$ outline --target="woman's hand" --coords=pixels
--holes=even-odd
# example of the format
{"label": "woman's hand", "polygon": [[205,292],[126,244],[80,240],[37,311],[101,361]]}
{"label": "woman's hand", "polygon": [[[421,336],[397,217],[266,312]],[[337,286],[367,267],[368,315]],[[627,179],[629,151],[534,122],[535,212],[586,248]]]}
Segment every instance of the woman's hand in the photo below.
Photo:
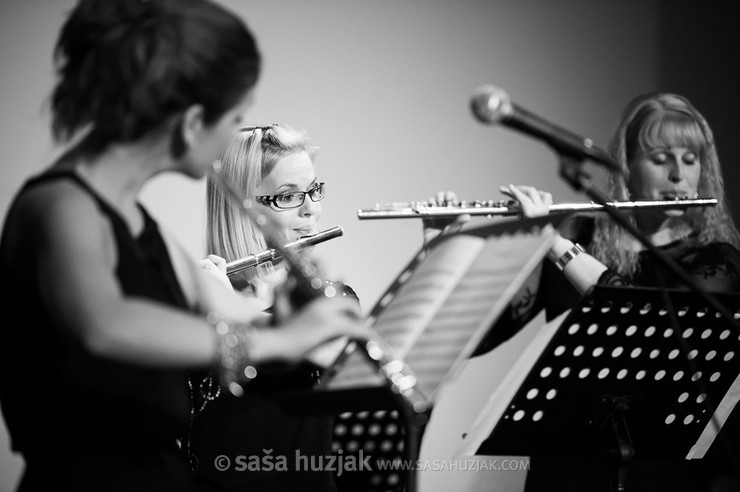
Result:
{"label": "woman's hand", "polygon": [[264,328],[260,329],[258,351],[260,360],[280,359],[289,362],[296,362],[302,359],[311,351],[323,343],[344,336],[355,339],[368,339],[371,331],[365,326],[360,306],[355,299],[339,296],[331,298],[323,297],[312,300],[278,324],[275,329]]}
{"label": "woman's hand", "polygon": [[[443,233],[447,234],[459,231],[472,217],[468,214],[463,214],[452,217],[448,217],[426,218],[422,219],[424,243],[425,245],[438,236]],[[451,191],[440,191],[428,201],[431,206],[445,206],[458,204],[458,200],[455,193]]]}
{"label": "woman's hand", "polygon": [[227,263],[225,259],[216,255],[210,254],[204,259],[197,261],[198,265],[204,270],[211,274],[220,282],[230,290],[234,290],[226,273],[226,265]]}
{"label": "woman's hand", "polygon": [[530,186],[517,186],[513,185],[499,187],[500,191],[505,195],[518,201],[521,208],[521,215],[528,218],[543,216],[549,214],[549,208],[553,203],[552,195],[548,192],[542,191]]}

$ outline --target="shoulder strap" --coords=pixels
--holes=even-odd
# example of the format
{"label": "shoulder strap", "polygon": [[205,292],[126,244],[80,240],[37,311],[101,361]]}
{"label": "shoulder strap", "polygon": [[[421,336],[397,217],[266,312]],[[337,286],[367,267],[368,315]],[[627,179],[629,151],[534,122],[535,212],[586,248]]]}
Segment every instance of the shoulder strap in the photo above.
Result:
{"label": "shoulder strap", "polygon": [[61,171],[54,171],[41,174],[29,179],[24,186],[24,189],[32,187],[41,184],[60,179],[68,179],[74,182],[84,190],[95,200],[99,207],[107,213],[118,216],[118,214],[100,195],[75,173],[70,170],[65,170]]}

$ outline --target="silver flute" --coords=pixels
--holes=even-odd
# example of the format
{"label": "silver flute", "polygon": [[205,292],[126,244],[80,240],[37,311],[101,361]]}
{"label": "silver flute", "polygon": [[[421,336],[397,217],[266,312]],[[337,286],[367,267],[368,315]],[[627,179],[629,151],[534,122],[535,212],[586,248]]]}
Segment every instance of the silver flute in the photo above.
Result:
{"label": "silver flute", "polygon": [[[214,163],[211,174],[228,198],[241,206],[242,213],[254,221],[265,236],[267,243],[276,245],[277,254],[284,258],[288,266],[289,273],[297,282],[296,287],[307,300],[322,297],[332,297],[336,295],[336,289],[324,282],[310,259],[304,255],[298,255],[296,249],[287,245],[281,245],[278,241],[277,227],[271,222],[269,217],[259,213],[253,206],[253,200],[242,198],[243,193],[235,183],[221,172],[220,161]],[[373,362],[379,374],[384,376],[393,392],[403,396],[406,403],[417,413],[424,413],[427,409],[423,398],[415,389],[417,380],[413,372],[403,360],[395,356],[391,347],[385,342],[374,337],[368,339],[347,339],[341,353],[320,380],[326,381],[327,375],[338,369],[345,359],[358,348],[362,348],[364,355]],[[239,386],[236,382],[228,387],[234,396],[240,396],[245,390],[233,387]],[[337,226],[332,234],[343,233],[342,229]],[[321,350],[320,346],[313,350]],[[300,242],[302,238],[295,242]]]}
{"label": "silver flute", "polygon": [[[276,249],[270,248],[255,254],[251,254],[243,258],[229,262],[226,266],[226,272],[228,276],[256,266],[266,262],[275,260],[281,258],[281,256]],[[286,249],[301,249],[308,246],[317,244],[343,235],[343,228],[340,226],[336,226],[329,229],[310,235],[304,236],[295,241],[282,245]]]}
{"label": "silver flute", "polygon": [[[381,203],[370,209],[358,209],[357,215],[360,220],[372,219],[389,219],[454,217],[466,214],[473,216],[512,216],[521,214],[521,207],[514,201],[481,201],[477,200],[472,202],[462,201],[449,204],[441,205],[426,201]],[[607,206],[619,209],[635,210],[654,209],[680,209],[694,207],[717,206],[717,198],[677,198],[669,200],[654,200],[620,201],[607,202]],[[605,206],[592,202],[574,203],[554,204],[549,207],[549,214],[581,212],[603,211]]]}

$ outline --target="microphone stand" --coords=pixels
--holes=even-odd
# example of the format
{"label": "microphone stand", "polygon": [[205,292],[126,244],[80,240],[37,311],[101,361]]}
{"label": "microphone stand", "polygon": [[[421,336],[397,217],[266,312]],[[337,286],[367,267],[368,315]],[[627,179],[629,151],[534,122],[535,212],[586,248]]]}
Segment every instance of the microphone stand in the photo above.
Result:
{"label": "microphone stand", "polygon": [[[688,274],[680,265],[663,251],[655,246],[646,235],[639,230],[636,225],[629,221],[623,212],[608,203],[608,199],[594,184],[590,176],[584,172],[582,168],[584,157],[577,158],[555,149],[560,161],[559,174],[577,191],[582,191],[594,202],[603,206],[603,210],[616,222],[625,229],[634,237],[660,261],[679,277],[691,290],[697,294],[710,306],[723,316],[736,329],[736,333],[740,335],[740,325],[731,312],[713,296],[700,286],[692,275]],[[661,284],[662,295],[674,326],[679,327],[680,323],[661,276],[658,272],[658,277]],[[723,433],[718,432],[718,436],[724,447],[735,474],[740,478],[740,469],[731,446]],[[688,345],[681,335],[680,330],[676,329],[675,332],[682,351],[692,371],[696,372],[695,362],[688,356],[689,350]],[[701,393],[708,394],[705,390],[703,381],[699,377],[696,381]],[[703,403],[710,409],[715,407],[707,398]],[[715,429],[720,428],[713,413],[712,420]],[[624,421],[626,410],[621,411],[621,419]],[[634,450],[630,450],[630,457]]]}

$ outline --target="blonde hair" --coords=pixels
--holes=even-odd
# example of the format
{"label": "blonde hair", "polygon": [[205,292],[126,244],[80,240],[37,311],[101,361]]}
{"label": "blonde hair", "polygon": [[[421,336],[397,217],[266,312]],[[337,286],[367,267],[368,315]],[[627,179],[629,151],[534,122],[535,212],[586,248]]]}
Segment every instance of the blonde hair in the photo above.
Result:
{"label": "blonde hair", "polygon": [[[313,160],[318,149],[309,139],[305,132],[282,125],[273,125],[264,127],[247,127],[240,132],[221,156],[222,173],[246,193],[246,197],[254,197],[262,181],[271,173],[279,159],[289,155],[304,152]],[[232,261],[263,251],[268,248],[263,234],[258,226],[242,213],[241,205],[235,203],[226,196],[213,178],[209,177],[207,181],[206,200],[206,251]],[[274,270],[270,262],[232,275],[230,279],[235,286],[242,288],[255,279],[266,279]]]}
{"label": "blonde hair", "polygon": [[[638,151],[663,146],[687,147],[699,156],[701,171],[697,191],[700,197],[717,198],[718,204],[714,207],[700,207],[688,209],[682,216],[670,218],[668,225],[675,233],[676,239],[690,231],[698,232],[698,243],[726,242],[738,248],[740,235],[734,225],[726,204],[722,173],[712,131],[705,119],[686,98],[675,94],[659,93],[639,96],[630,102],[623,112],[619,125],[610,145],[610,153],[623,169],[623,176],[612,174],[608,177],[607,189],[613,200],[630,200],[630,194],[628,189],[630,164]],[[601,216],[596,219],[596,226],[590,250],[593,255],[612,269],[625,276],[633,276],[638,270],[639,252],[629,247],[632,242],[632,236],[608,217]],[[634,224],[634,217],[629,218]]]}

